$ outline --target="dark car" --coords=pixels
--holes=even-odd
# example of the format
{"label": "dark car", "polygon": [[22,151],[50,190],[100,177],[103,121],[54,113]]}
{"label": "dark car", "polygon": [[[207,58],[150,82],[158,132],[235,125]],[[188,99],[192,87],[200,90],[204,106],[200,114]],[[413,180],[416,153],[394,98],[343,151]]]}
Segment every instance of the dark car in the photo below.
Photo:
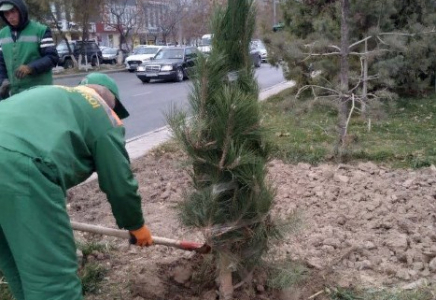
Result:
{"label": "dark car", "polygon": [[[79,55],[82,55],[82,63],[88,62],[89,63],[93,66],[95,66],[102,63],[103,59],[102,56],[102,52],[96,42],[92,40],[87,40],[89,41],[76,41],[76,45],[74,51],[74,56],[78,61]],[[85,57],[87,58],[85,61]]]}
{"label": "dark car", "polygon": [[[95,66],[103,61],[102,53],[96,42],[94,40],[84,41],[78,40],[76,41],[69,41],[70,48],[76,60],[78,60],[80,54],[82,57],[82,63],[85,63],[85,57],[87,57],[87,61],[93,66]],[[57,47],[59,58],[58,65],[67,68],[71,68],[74,66],[73,62],[72,57],[65,42],[61,42]]]}
{"label": "dark car", "polygon": [[139,79],[144,83],[148,82],[152,79],[156,79],[171,80],[179,82],[188,77],[190,69],[195,66],[198,51],[196,47],[167,47],[159,50],[152,60],[144,62],[137,68],[136,74]]}
{"label": "dark car", "polygon": [[[66,42],[62,42],[58,44],[56,48],[58,53],[59,58],[58,65],[63,67],[67,69],[69,68],[73,68],[74,66],[73,61]],[[68,43],[72,52],[74,52],[75,46],[75,41],[71,41]]]}
{"label": "dark car", "polygon": [[123,64],[127,56],[127,52],[126,51],[115,48],[104,48],[102,51],[102,63],[112,64],[116,64],[119,56],[121,53],[122,57],[122,62]]}

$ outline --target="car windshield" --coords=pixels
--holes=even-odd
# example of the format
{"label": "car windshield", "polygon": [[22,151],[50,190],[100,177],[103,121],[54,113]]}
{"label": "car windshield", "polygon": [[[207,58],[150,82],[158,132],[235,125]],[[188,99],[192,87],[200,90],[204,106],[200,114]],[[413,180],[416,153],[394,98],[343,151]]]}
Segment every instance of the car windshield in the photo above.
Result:
{"label": "car windshield", "polygon": [[68,47],[67,44],[63,43],[62,43],[58,45],[57,45],[56,49],[58,50],[56,51],[68,51]]}
{"label": "car windshield", "polygon": [[250,47],[253,49],[265,49],[265,47],[262,41],[258,40],[253,40],[252,42],[251,40]]}
{"label": "car windshield", "polygon": [[201,46],[210,46],[211,44],[211,38],[209,37],[205,37],[201,39]]}
{"label": "car windshield", "polygon": [[155,57],[155,59],[182,59],[184,54],[184,49],[163,49],[157,53]]}
{"label": "car windshield", "polygon": [[159,49],[160,48],[152,47],[138,47],[134,49],[133,50],[133,54],[156,54]]}
{"label": "car windshield", "polygon": [[105,54],[117,54],[117,49],[113,48],[106,48],[102,50],[102,53]]}

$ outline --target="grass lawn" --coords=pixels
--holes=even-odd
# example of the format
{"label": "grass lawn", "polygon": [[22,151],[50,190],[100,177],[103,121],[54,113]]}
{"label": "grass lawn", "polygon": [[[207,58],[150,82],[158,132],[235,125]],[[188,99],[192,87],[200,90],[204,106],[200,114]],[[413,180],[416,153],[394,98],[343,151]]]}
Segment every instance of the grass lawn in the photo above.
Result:
{"label": "grass lawn", "polygon": [[[343,159],[347,162],[362,160],[368,160],[393,167],[418,168],[436,164],[436,95],[431,97],[422,99],[404,99],[394,102],[382,104],[373,115],[370,123],[356,114],[351,119],[348,131],[349,137],[346,154]],[[336,129],[337,115],[334,108],[322,103],[315,103],[310,100],[296,100],[289,89],[263,103],[262,102],[263,121],[265,126],[271,129],[269,136],[274,148],[274,156],[291,163],[306,162],[314,164],[333,160],[333,148],[337,138]]]}

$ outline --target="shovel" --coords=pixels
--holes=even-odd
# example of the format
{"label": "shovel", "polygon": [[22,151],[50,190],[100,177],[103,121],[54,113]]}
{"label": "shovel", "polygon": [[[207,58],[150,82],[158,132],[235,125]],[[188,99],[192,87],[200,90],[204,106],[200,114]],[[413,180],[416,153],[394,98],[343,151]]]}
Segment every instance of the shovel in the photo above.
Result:
{"label": "shovel", "polygon": [[[211,251],[211,247],[207,244],[203,244],[192,242],[176,240],[157,236],[153,236],[153,244],[162,245],[173,247],[184,250],[190,251],[194,251],[201,254],[206,254]],[[72,229],[79,231],[92,233],[110,236],[127,239],[132,238],[129,232],[125,230],[114,229],[105,227],[71,221]]]}

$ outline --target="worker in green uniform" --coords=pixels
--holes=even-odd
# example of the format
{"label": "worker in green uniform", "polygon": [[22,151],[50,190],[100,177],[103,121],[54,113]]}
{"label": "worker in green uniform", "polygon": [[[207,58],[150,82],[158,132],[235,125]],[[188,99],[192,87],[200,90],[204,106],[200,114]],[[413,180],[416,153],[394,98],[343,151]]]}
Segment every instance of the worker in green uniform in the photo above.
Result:
{"label": "worker in green uniform", "polygon": [[77,87],[54,86],[40,86],[25,91],[0,102],[0,199],[0,269],[5,276],[16,300],[82,300],[81,282],[77,275],[77,261],[74,237],[66,207],[66,193],[68,189],[86,180],[93,172],[97,172],[100,187],[106,194],[118,227],[129,230],[139,247],[152,245],[151,233],[144,223],[137,183],[131,171],[128,154],[125,148],[124,129],[121,119],[129,115],[120,101],[118,87],[110,77],[101,73],[90,73]]}

